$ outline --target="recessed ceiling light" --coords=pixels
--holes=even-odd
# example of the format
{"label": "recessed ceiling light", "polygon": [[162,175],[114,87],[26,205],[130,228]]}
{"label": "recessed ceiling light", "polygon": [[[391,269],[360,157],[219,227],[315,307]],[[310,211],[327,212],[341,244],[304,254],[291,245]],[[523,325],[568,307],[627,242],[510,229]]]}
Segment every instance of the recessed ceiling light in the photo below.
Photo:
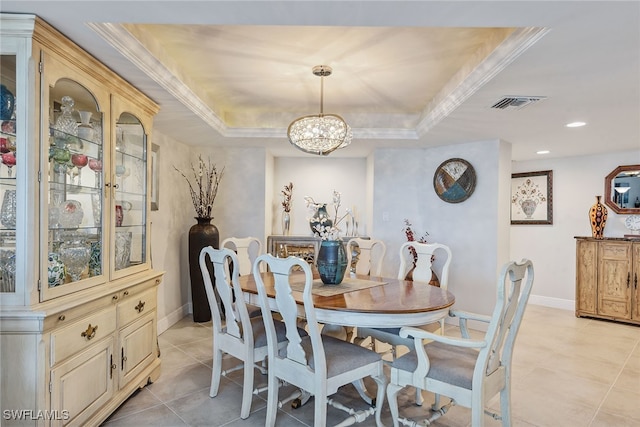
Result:
{"label": "recessed ceiling light", "polygon": [[551,152],[548,150],[541,150],[536,152],[538,154],[548,154]]}
{"label": "recessed ceiling light", "polygon": [[577,121],[576,122],[572,122],[565,125],[567,127],[572,128],[585,126],[586,124],[585,122]]}

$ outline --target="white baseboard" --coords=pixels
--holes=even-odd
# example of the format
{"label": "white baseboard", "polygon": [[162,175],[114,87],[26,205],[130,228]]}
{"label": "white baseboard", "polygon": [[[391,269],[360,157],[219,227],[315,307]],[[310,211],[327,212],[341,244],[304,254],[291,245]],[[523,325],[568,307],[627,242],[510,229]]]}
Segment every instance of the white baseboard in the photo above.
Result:
{"label": "white baseboard", "polygon": [[158,330],[158,334],[160,334],[168,329],[173,325],[186,316],[191,312],[190,309],[191,305],[190,304],[186,304],[170,313],[162,319],[158,319],[157,326]]}
{"label": "white baseboard", "polygon": [[529,303],[537,305],[573,311],[575,310],[575,300],[570,300],[551,297],[542,296],[534,295],[530,295],[529,299]]}

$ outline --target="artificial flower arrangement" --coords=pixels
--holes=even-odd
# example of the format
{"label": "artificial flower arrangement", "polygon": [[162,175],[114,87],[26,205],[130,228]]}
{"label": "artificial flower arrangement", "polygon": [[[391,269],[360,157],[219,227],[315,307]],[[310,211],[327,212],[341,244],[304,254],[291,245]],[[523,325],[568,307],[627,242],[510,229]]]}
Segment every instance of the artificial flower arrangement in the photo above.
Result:
{"label": "artificial flower arrangement", "polygon": [[219,172],[215,164],[212,164],[210,159],[205,163],[201,156],[199,156],[197,168],[191,163],[191,170],[193,174],[194,183],[181,171],[174,166],[174,169],[184,177],[188,184],[193,204],[198,218],[212,218],[212,209],[217,193],[219,184],[224,174],[224,166]]}
{"label": "artificial flower arrangement", "polygon": [[289,184],[284,186],[284,190],[280,191],[283,197],[283,201],[281,202],[284,212],[290,212],[291,208],[291,204],[293,187],[293,183],[291,181]]}
{"label": "artificial flower arrangement", "polygon": [[[428,233],[427,231],[416,240],[414,232],[412,228],[412,224],[408,219],[404,219],[405,226],[402,231],[404,232],[408,241],[416,241],[419,243],[428,243],[427,239]],[[409,246],[409,250],[413,258],[414,266],[417,261],[418,256],[414,248]]]}
{"label": "artificial flower arrangement", "polygon": [[326,207],[326,204],[315,202],[313,198],[306,196],[304,198],[307,208],[309,208],[313,216],[309,218],[309,220],[315,235],[319,237],[323,240],[339,240],[341,229],[338,227],[341,221],[342,221],[349,216],[354,216],[351,210],[347,208],[345,214],[339,217],[338,212],[341,205],[341,193],[335,190],[333,192],[334,219],[332,220],[327,216],[318,216],[318,211],[322,208]]}

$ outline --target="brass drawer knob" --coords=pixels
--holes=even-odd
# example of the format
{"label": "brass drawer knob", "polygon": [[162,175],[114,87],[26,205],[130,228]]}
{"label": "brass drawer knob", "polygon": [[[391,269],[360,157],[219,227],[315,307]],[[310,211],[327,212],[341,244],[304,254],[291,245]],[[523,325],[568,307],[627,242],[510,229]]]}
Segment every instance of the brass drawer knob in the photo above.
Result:
{"label": "brass drawer knob", "polygon": [[130,295],[129,294],[129,291],[127,290],[128,291],[124,291],[123,295],[126,296]]}
{"label": "brass drawer knob", "polygon": [[89,324],[87,330],[81,333],[81,337],[85,338],[88,340],[90,340],[95,337],[96,331],[98,329],[98,325],[92,327],[91,324]]}
{"label": "brass drawer knob", "polygon": [[58,319],[60,321],[64,321],[66,318],[67,317],[63,314],[59,316]]}
{"label": "brass drawer knob", "polygon": [[138,304],[135,308],[135,310],[139,313],[141,313],[144,309],[145,302],[141,301],[140,300]]}

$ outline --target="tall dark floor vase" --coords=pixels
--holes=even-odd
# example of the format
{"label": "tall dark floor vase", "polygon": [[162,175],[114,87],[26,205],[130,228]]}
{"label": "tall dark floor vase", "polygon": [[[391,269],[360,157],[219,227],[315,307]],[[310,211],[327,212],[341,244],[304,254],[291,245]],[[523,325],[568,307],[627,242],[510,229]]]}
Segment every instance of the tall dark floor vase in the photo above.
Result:
{"label": "tall dark floor vase", "polygon": [[[199,264],[199,258],[201,250],[205,247],[210,246],[219,249],[219,233],[217,227],[211,223],[212,218],[200,218],[196,217],[197,223],[190,228],[189,233],[189,264],[190,270],[193,316],[194,322],[208,322],[211,318],[211,313]],[[207,257],[209,271],[215,290],[215,279],[213,276],[213,266]]]}

